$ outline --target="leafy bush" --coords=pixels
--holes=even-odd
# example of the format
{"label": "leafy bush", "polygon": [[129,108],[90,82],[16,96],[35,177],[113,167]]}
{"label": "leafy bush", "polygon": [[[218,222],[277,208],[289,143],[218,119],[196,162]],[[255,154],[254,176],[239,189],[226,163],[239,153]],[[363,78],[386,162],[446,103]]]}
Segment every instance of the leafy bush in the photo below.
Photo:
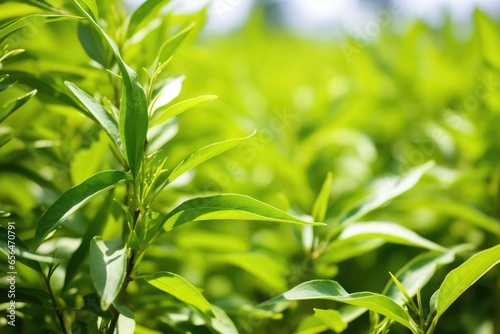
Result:
{"label": "leafy bush", "polygon": [[[407,332],[411,333],[499,331],[498,272],[492,269],[500,260],[498,130],[500,99],[498,95],[498,24],[476,10],[474,33],[467,40],[453,36],[451,21],[438,30],[417,22],[403,36],[385,29],[374,43],[364,44],[351,37],[337,43],[305,39],[278,29],[270,33],[258,6],[248,24],[230,36],[200,38],[201,43],[192,43],[205,21],[205,10],[189,14],[177,12],[166,0],[149,0],[129,14],[120,1],[71,0],[62,2],[37,0],[3,2],[0,17],[0,90],[1,220],[1,250],[8,254],[0,296],[6,315],[1,320],[2,332],[145,333],[240,333]],[[15,299],[9,277],[15,270]]]}

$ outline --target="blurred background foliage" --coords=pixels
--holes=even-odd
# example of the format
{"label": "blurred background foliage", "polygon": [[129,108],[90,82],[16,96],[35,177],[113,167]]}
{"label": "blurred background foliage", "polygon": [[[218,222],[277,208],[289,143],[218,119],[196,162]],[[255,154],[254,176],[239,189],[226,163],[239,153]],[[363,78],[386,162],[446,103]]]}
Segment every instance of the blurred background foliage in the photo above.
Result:
{"label": "blurred background foliage", "polygon": [[[326,221],[332,223],[342,212],[370,194],[373,180],[387,175],[400,174],[431,159],[437,164],[415,188],[370,215],[365,220],[395,221],[446,247],[469,242],[481,250],[499,243],[500,192],[500,93],[500,25],[486,13],[475,10],[470,35],[459,35],[450,17],[437,27],[416,19],[399,30],[383,26],[377,34],[319,38],[294,33],[281,24],[275,2],[257,1],[246,24],[226,34],[215,35],[200,31],[204,24],[206,11],[179,14],[165,13],[167,25],[151,26],[138,42],[127,37],[121,26],[127,9],[111,0],[97,1],[101,15],[107,19],[106,31],[118,42],[126,62],[146,80],[142,67],[148,68],[155,58],[159,44],[194,21],[196,25],[167,68],[173,99],[182,100],[204,94],[215,94],[220,97],[172,120],[164,135],[172,137],[167,143],[170,169],[191,152],[210,143],[258,132],[250,142],[202,165],[160,195],[159,210],[164,211],[193,194],[220,192],[243,193],[299,215],[311,214],[312,206],[329,171],[334,177]],[[2,122],[1,131],[14,131],[13,138],[0,149],[0,210],[12,212],[9,221],[16,221],[18,236],[30,241],[39,216],[65,190],[98,171],[120,167],[109,148],[108,138],[88,119],[64,85],[64,79],[75,82],[86,91],[112,99],[118,96],[110,87],[115,78],[90,59],[78,40],[77,23],[71,20],[38,25],[13,35],[1,44],[10,50],[21,48],[26,51],[1,62],[0,74],[9,74],[19,83],[0,94],[2,105],[36,88],[39,92],[22,109]],[[282,319],[269,319],[254,310],[254,305],[312,278],[335,278],[349,291],[381,291],[389,278],[388,271],[395,272],[422,250],[400,245],[388,245],[339,263],[317,263],[302,251],[299,228],[262,223],[220,222],[213,224],[192,224],[165,235],[153,246],[141,267],[144,272],[167,270],[179,273],[204,290],[207,299],[225,309],[242,333],[293,333],[315,307],[337,307],[334,302],[302,302],[285,311]],[[440,333],[493,333],[493,319],[499,318],[500,283],[498,270],[494,270],[468,291],[439,323]],[[188,317],[186,311],[151,288],[131,283],[130,293],[138,292],[130,302],[141,333],[169,332],[171,323]],[[44,252],[69,259],[89,225],[107,198],[101,197],[65,222],[57,237],[44,244]],[[92,292],[84,282],[89,279],[88,269],[84,267],[62,297],[68,306],[79,308],[85,294]],[[0,26],[13,17],[40,12],[38,8],[6,2],[1,4]],[[121,213],[117,204],[112,206],[113,213],[102,225],[104,236],[113,236]],[[26,309],[24,325],[27,333],[44,320],[44,313]],[[40,286],[39,280],[20,264],[18,286]],[[425,301],[434,292],[448,271],[442,268],[424,290]],[[347,333],[360,333],[367,327],[365,315],[348,326]],[[55,272],[62,290],[65,263]]]}

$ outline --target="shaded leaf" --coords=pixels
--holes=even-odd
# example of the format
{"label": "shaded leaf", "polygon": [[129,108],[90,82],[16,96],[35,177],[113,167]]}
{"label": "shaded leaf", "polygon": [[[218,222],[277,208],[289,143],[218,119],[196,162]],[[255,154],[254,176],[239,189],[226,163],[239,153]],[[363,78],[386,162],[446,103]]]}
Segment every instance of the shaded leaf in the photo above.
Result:
{"label": "shaded leaf", "polygon": [[1,108],[0,109],[0,123],[15,111],[21,107],[32,97],[36,94],[37,90],[33,90],[18,98],[17,99],[6,104]]}
{"label": "shaded leaf", "polygon": [[[15,241],[14,239],[15,245],[14,250],[15,252],[16,260],[24,264],[34,270],[40,272],[42,271],[41,267],[38,261],[41,261],[49,263],[53,262],[55,260],[53,258],[41,255],[31,252],[28,248],[15,232]],[[0,250],[6,254],[9,254],[10,250],[8,241],[11,240],[7,237],[9,236],[8,229],[0,226]]]}

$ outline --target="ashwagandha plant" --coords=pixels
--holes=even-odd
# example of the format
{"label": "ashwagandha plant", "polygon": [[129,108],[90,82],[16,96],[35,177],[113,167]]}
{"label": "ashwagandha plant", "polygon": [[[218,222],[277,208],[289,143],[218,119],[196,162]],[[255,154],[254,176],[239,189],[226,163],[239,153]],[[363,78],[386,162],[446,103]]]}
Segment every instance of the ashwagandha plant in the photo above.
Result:
{"label": "ashwagandha plant", "polygon": [[[160,135],[168,129],[168,120],[188,109],[213,98],[213,96],[203,96],[171,105],[166,104],[165,81],[160,81],[161,74],[168,64],[173,51],[189,31],[189,27],[170,39],[160,47],[157,57],[149,70],[145,70],[147,75],[147,84],[141,85],[135,71],[124,62],[119,46],[98,24],[99,13],[95,1],[76,1],[72,2],[80,18],[73,15],[69,18],[82,20],[79,24],[80,39],[89,55],[102,65],[104,70],[111,74],[113,83],[120,92],[117,105],[102,96],[100,101],[71,82],[64,83],[78,100],[84,113],[95,120],[111,140],[113,153],[124,169],[98,172],[65,192],[47,209],[38,222],[35,235],[29,248],[18,238],[16,242],[19,261],[38,272],[43,280],[46,290],[30,291],[39,301],[48,297],[57,317],[60,331],[64,333],[96,327],[100,332],[115,333],[134,333],[135,324],[133,312],[122,303],[130,282],[139,279],[164,291],[199,310],[213,331],[224,333],[236,332],[234,326],[221,309],[210,304],[198,289],[181,276],[167,271],[145,274],[140,271],[139,266],[148,248],[162,232],[169,231],[180,225],[194,221],[221,219],[238,219],[310,225],[320,224],[305,221],[250,197],[236,194],[217,195],[194,198],[181,204],[166,214],[156,211],[154,207],[157,195],[182,174],[209,159],[231,148],[248,138],[233,139],[209,145],[191,154],[172,170],[163,169],[166,159],[164,152],[165,137]],[[57,260],[39,256],[36,251],[70,215],[101,193],[107,191],[111,194],[113,189],[124,186],[124,201],[115,200],[123,210],[121,236],[112,240],[104,240],[91,228],[67,266],[65,286],[70,284],[83,257],[88,252],[91,277],[99,298],[99,305],[90,305],[98,316],[93,326],[81,321],[75,321],[70,325],[72,310],[60,302],[52,287],[51,279],[58,265]],[[147,1],[128,17],[124,29],[126,37],[122,43],[127,43],[151,12],[162,8],[168,1]],[[1,29],[5,33],[17,30],[30,20],[22,18]],[[101,212],[96,216],[96,221],[106,221],[106,213],[113,195],[108,195]],[[48,2],[35,2],[45,8],[54,9]],[[116,65],[119,73],[113,72],[112,64]],[[45,266],[40,264],[40,260],[50,262]],[[113,57],[106,58],[108,51]]]}

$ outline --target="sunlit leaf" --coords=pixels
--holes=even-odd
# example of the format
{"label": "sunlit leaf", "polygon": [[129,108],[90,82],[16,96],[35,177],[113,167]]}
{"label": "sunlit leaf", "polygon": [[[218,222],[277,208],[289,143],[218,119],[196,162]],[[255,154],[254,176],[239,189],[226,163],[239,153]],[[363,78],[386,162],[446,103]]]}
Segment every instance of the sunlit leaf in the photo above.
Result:
{"label": "sunlit leaf", "polygon": [[279,296],[264,303],[265,304],[296,300],[309,300],[322,299],[331,300],[356,306],[362,307],[385,316],[397,322],[410,329],[411,329],[410,323],[407,315],[403,308],[391,299],[383,295],[370,292],[361,292],[349,294],[338,282],[327,280],[313,280],[301,284]]}
{"label": "sunlit leaf", "polygon": [[70,15],[58,15],[36,14],[33,15],[25,16],[15,21],[0,29],[0,40],[19,29],[29,26],[36,27],[42,24],[60,21],[67,20],[77,20],[82,18]]}
{"label": "sunlit leaf", "polygon": [[226,194],[213,196],[194,198],[183,203],[173,210],[166,216],[161,225],[167,232],[177,226],[190,222],[209,220],[225,220],[230,219],[264,221],[309,225],[324,225],[319,223],[304,221],[274,207],[247,196],[235,194]]}
{"label": "sunlit leaf", "polygon": [[209,316],[214,316],[214,312],[211,304],[207,301],[198,288],[194,286],[182,277],[176,274],[168,272],[157,272],[156,274],[141,277],[148,282],[148,283],[186,303],[194,306],[204,313]]}
{"label": "sunlit leaf", "polygon": [[41,217],[37,226],[33,243],[37,248],[48,234],[57,228],[69,216],[97,195],[106,190],[117,186],[127,180],[127,174],[120,171],[104,171],[96,174],[79,184],[71,188],[61,195],[48,209]]}
{"label": "sunlit leaf", "polygon": [[465,291],[494,266],[500,262],[500,245],[495,246],[475,254],[460,266],[448,273],[440,287],[437,297],[436,312],[437,310],[436,319],[440,317]]}
{"label": "sunlit leaf", "polygon": [[204,95],[198,97],[183,101],[173,105],[169,107],[161,107],[156,110],[153,115],[153,120],[151,126],[153,126],[164,122],[171,118],[180,114],[196,106],[205,102],[213,100],[218,97],[214,95]]}
{"label": "sunlit leaf", "polygon": [[315,221],[324,221],[325,217],[328,207],[328,202],[332,185],[333,176],[331,172],[329,172],[319,193],[314,204],[312,211],[312,216]]}
{"label": "sunlit leaf", "polygon": [[120,240],[108,241],[104,241],[99,237],[94,237],[91,242],[89,254],[89,259],[90,273],[95,287],[101,298],[100,305],[102,310],[106,311],[115,300],[121,289],[126,276],[127,258],[126,248]]}
{"label": "sunlit leaf", "polygon": [[341,313],[336,310],[325,310],[314,308],[315,316],[319,319],[330,329],[338,333],[343,332],[347,327],[347,325],[342,318]]}
{"label": "sunlit leaf", "polygon": [[7,104],[0,108],[0,123],[15,111],[21,107],[32,97],[36,94],[37,90],[33,90],[28,93]]}
{"label": "sunlit leaf", "polygon": [[95,118],[101,127],[111,139],[123,155],[123,150],[122,141],[120,137],[120,133],[118,128],[118,124],[108,111],[91,96],[82,90],[74,84],[70,82],[66,81],[65,84]]}

